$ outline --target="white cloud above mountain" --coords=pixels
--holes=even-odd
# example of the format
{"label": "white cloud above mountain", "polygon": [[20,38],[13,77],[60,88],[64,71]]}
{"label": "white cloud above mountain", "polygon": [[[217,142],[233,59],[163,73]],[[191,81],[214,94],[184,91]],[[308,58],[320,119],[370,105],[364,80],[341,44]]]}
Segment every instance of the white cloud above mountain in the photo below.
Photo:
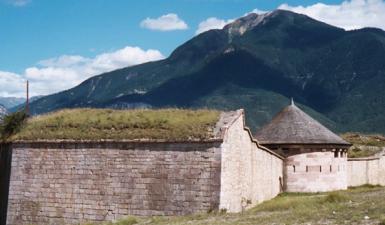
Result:
{"label": "white cloud above mountain", "polygon": [[0,71],[0,96],[14,96],[19,97],[25,95],[25,81],[29,79],[30,83],[31,95],[45,95],[71,88],[79,84],[83,81],[92,76],[117,69],[142,63],[150,61],[160,60],[164,58],[160,51],[152,49],[146,50],[136,47],[128,46],[118,50],[97,55],[93,58],[89,58],[77,55],[65,55],[58,57],[39,61],[36,66],[26,68],[22,74],[18,74],[4,71]]}
{"label": "white cloud above mountain", "polygon": [[165,31],[181,30],[185,30],[189,28],[185,21],[178,17],[178,15],[173,13],[168,13],[170,14],[163,15],[157,18],[149,18],[149,17],[143,20],[140,24],[141,27],[144,28],[152,30]]}
{"label": "white cloud above mountain", "polygon": [[[228,24],[236,20],[234,19],[226,19],[228,20],[218,18],[216,17],[210,17],[204,20],[199,23],[198,28],[195,33],[196,35],[212,29],[221,29]],[[263,14],[268,12],[266,11],[260,10],[256,8],[250,12],[245,13],[243,16],[245,16],[251,13]]]}
{"label": "white cloud above mountain", "polygon": [[330,5],[322,3],[318,3],[308,6],[293,6],[286,4],[282,4],[277,8],[287,10],[307,15],[313,18],[335,26],[343,28],[349,30],[361,28],[366,27],[375,27],[380,28],[385,30],[385,0],[351,0],[349,1],[345,1],[340,4]]}
{"label": "white cloud above mountain", "polygon": [[[307,15],[317,20],[339,27],[349,30],[357,29],[365,27],[376,27],[385,30],[385,0],[347,0],[339,4],[330,4],[318,3],[307,6],[283,4],[277,8]],[[226,20],[214,17],[210,17],[200,23],[196,32],[198,34],[211,29],[220,29],[234,20]],[[255,9],[250,12],[260,14],[267,13],[267,11]],[[247,13],[243,15],[249,14]]]}
{"label": "white cloud above mountain", "polygon": [[198,28],[196,31],[196,34],[199,34],[206,31],[213,29],[221,29],[227,24],[235,20],[232,19],[226,20],[215,18],[217,17],[211,17],[199,23]]}

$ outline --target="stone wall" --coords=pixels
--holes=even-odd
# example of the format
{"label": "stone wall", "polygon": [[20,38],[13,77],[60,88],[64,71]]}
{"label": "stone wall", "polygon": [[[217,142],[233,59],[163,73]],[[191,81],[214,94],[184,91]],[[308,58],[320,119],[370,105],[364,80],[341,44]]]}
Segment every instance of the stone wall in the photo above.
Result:
{"label": "stone wall", "polygon": [[359,186],[367,184],[376,185],[385,185],[385,152],[376,157],[366,158],[355,158],[357,159],[352,158],[348,159],[348,186]]}
{"label": "stone wall", "polygon": [[280,193],[282,189],[281,183],[283,175],[283,159],[278,155],[260,146],[252,137],[249,130],[244,127],[244,118],[243,111],[239,111],[238,119],[227,125],[228,129],[224,137],[224,142],[222,145],[222,165],[221,182],[220,209],[227,209],[228,212],[239,212],[245,209],[253,206],[265,200],[271,199]]}
{"label": "stone wall", "polygon": [[320,149],[317,151],[314,149],[302,149],[305,153],[290,156],[285,159],[285,191],[290,192],[323,192],[336,190],[347,189],[347,160],[345,152],[335,155],[334,152]]}
{"label": "stone wall", "polygon": [[220,142],[174,143],[135,143],[125,142],[107,143],[103,142],[95,143],[21,143],[13,145],[7,225],[34,224],[77,224],[83,221],[96,221],[113,220],[128,215],[178,215],[201,212],[218,208],[220,192],[220,177],[221,165]]}

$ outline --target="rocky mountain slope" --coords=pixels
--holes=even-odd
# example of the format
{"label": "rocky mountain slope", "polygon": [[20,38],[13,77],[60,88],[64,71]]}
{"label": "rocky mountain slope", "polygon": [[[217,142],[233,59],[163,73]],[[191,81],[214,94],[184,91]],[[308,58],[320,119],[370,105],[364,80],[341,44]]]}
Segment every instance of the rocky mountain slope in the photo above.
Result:
{"label": "rocky mountain slope", "polygon": [[0,104],[0,122],[4,116],[8,114],[8,112],[6,108],[4,108],[6,107]]}
{"label": "rocky mountain slope", "polygon": [[204,107],[228,110],[239,108],[246,108],[248,125],[255,130],[271,119],[272,116],[289,103],[289,98],[293,96],[300,107],[335,131],[352,131],[385,133],[385,32],[378,29],[370,28],[348,31],[320,22],[306,16],[287,11],[279,10],[262,15],[250,14],[237,20],[220,30],[211,30],[198,35],[176,49],[167,59],[143,64],[114,71],[90,78],[72,89],[41,98],[33,103],[31,107],[33,113],[42,113],[62,108],[85,107],[121,107],[125,108],[144,107],[174,107],[193,108]]}
{"label": "rocky mountain slope", "polygon": [[7,108],[8,109],[9,109],[16,106],[21,104],[25,102],[25,98],[11,97],[0,97],[0,104]]}

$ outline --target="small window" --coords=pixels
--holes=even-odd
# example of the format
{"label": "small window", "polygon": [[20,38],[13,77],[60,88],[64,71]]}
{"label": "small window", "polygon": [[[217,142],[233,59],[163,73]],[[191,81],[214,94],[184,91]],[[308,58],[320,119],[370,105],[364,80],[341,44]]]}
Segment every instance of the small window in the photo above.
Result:
{"label": "small window", "polygon": [[338,151],[334,151],[334,157],[337,158],[338,158]]}
{"label": "small window", "polygon": [[293,166],[293,172],[295,173],[296,172],[296,168],[294,164]]}
{"label": "small window", "polygon": [[308,166],[306,166],[306,172],[308,172]]}
{"label": "small window", "polygon": [[322,166],[320,166],[320,172],[322,172]]}
{"label": "small window", "polygon": [[332,165],[330,165],[330,172],[332,172]]}

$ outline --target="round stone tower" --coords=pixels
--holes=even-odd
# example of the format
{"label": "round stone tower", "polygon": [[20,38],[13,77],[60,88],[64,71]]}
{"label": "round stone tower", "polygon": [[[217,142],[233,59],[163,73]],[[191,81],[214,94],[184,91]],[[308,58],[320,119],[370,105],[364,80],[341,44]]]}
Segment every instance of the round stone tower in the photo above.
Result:
{"label": "round stone tower", "polygon": [[260,144],[278,153],[285,157],[284,176],[284,191],[291,192],[320,192],[347,189],[347,149],[352,145],[338,136],[305,113],[295,105],[293,100],[291,104],[285,108],[274,117],[272,121],[256,133],[256,138]]}

